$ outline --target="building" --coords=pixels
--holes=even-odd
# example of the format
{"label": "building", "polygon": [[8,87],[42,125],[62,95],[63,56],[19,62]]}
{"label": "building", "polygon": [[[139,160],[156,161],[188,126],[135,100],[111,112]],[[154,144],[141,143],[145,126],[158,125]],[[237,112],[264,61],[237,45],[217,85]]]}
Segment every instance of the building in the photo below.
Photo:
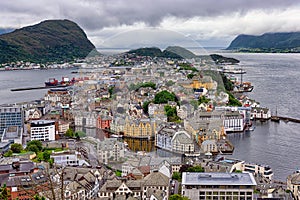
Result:
{"label": "building", "polygon": [[98,151],[99,161],[102,163],[108,164],[110,162],[108,161],[118,162],[125,158],[125,147],[124,143],[118,141],[117,138],[105,138],[105,140],[100,142],[99,142],[97,147]]}
{"label": "building", "polygon": [[194,200],[199,199],[214,199],[218,200],[233,199],[243,199],[247,200],[254,199],[254,190],[257,184],[252,174],[248,173],[203,173],[187,172],[183,172],[182,177],[182,195]]}
{"label": "building", "polygon": [[97,122],[97,128],[104,129],[110,129],[110,124],[112,120],[112,118],[113,117],[109,116],[100,115],[99,117],[98,115]]}
{"label": "building", "polygon": [[271,112],[268,108],[256,107],[252,107],[251,112],[251,119],[267,120],[271,118]]}
{"label": "building", "polygon": [[125,137],[140,138],[145,138],[154,137],[155,132],[156,128],[156,122],[152,119],[146,119],[146,118],[144,119],[133,120],[127,119],[125,121],[124,131],[124,135]]}
{"label": "building", "polygon": [[100,188],[99,195],[100,199],[126,199],[131,196],[132,197],[139,200],[146,199],[154,199],[155,194],[159,193],[160,199],[167,200],[169,196],[169,187],[170,183],[169,178],[160,172],[152,172],[143,179],[139,180],[123,180],[123,181],[115,179],[106,181],[106,183]]}
{"label": "building", "polygon": [[50,157],[54,159],[54,163],[61,166],[90,166],[90,165],[83,157],[80,152],[74,151],[65,151],[63,152],[53,152]]}
{"label": "building", "polygon": [[36,120],[31,122],[30,134],[31,140],[47,141],[51,141],[55,140],[55,136],[56,132],[55,127],[55,121],[45,120]]}
{"label": "building", "polygon": [[287,177],[287,189],[289,189],[292,193],[296,200],[299,200],[300,198],[300,172],[298,171],[296,171],[296,172],[292,174]]}
{"label": "building", "polygon": [[19,128],[18,126],[11,126],[7,128],[6,128],[3,133],[1,140],[2,142],[6,142],[22,144],[23,134],[23,128]]}
{"label": "building", "polygon": [[22,108],[19,106],[18,106],[5,105],[0,107],[0,133],[2,136],[4,129],[5,129],[11,126],[16,126],[20,128],[23,128],[24,120],[24,116]]}

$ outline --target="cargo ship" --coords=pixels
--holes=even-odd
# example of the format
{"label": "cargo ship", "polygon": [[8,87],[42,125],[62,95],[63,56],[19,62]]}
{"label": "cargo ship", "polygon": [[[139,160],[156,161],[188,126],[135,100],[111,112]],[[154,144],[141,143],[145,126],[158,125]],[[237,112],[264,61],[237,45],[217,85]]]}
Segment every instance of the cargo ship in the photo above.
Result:
{"label": "cargo ship", "polygon": [[50,78],[49,80],[45,82],[45,86],[48,87],[63,86],[69,86],[73,85],[76,81],[77,80],[73,77],[74,78],[70,79],[67,77],[62,77],[62,80],[60,81],[54,78]]}

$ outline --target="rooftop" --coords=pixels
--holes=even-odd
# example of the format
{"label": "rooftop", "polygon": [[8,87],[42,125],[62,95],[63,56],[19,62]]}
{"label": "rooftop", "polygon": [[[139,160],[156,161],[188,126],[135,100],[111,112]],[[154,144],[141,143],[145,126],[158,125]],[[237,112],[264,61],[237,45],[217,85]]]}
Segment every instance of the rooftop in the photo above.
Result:
{"label": "rooftop", "polygon": [[185,185],[233,185],[238,186],[242,185],[255,186],[256,182],[252,174],[248,173],[201,173],[183,172],[182,179],[182,184]]}

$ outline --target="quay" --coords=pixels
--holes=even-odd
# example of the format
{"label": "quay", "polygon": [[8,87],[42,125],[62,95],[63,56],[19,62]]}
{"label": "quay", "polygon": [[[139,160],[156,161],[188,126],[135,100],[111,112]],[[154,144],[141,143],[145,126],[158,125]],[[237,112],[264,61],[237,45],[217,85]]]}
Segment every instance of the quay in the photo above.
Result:
{"label": "quay", "polygon": [[291,117],[277,116],[273,116],[271,117],[276,117],[280,119],[278,120],[284,120],[282,121],[289,122],[300,123],[300,119],[293,118]]}
{"label": "quay", "polygon": [[11,91],[18,91],[33,90],[42,89],[57,88],[63,88],[68,86],[62,85],[58,86],[46,86],[34,87],[20,88],[11,89]]}

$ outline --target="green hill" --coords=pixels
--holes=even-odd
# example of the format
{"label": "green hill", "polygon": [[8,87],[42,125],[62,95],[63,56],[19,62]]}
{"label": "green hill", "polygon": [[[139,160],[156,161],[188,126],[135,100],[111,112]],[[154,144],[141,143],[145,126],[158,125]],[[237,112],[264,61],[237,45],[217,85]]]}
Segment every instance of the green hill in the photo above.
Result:
{"label": "green hill", "polygon": [[47,20],[32,26],[28,26],[0,36],[0,63],[4,63],[23,60],[24,61],[30,61],[39,63],[69,61],[78,58],[85,58],[95,47],[88,39],[83,30],[74,22],[67,20]]}
{"label": "green hill", "polygon": [[171,46],[169,47],[168,47],[163,51],[156,47],[151,47],[141,48],[133,50],[131,50],[127,53],[134,53],[139,56],[162,57],[167,58],[172,58],[179,59],[186,58],[188,59],[196,57],[197,56],[188,50],[182,47],[176,46]]}
{"label": "green hill", "polygon": [[240,35],[235,38],[231,43],[227,49],[228,50],[250,51],[257,52],[300,52],[300,32],[289,32],[285,33],[266,33],[262,35],[258,36],[248,35]]}

